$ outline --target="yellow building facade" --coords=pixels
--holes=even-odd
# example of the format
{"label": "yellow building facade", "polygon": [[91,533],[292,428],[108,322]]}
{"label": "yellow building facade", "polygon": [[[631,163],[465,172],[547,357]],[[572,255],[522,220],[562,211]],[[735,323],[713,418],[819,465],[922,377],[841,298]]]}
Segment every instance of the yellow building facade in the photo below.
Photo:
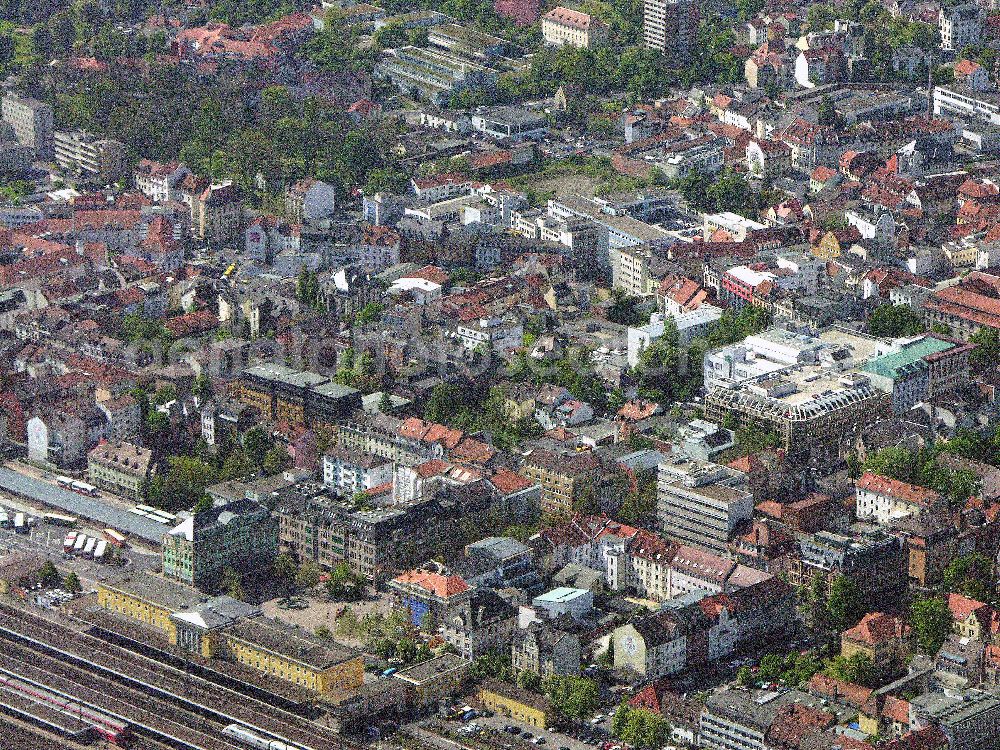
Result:
{"label": "yellow building facade", "polygon": [[545,729],[551,722],[548,708],[544,700],[536,696],[524,696],[516,695],[505,687],[489,684],[480,689],[477,696],[485,707],[499,715],[504,716],[538,729]]}
{"label": "yellow building facade", "polygon": [[176,643],[176,627],[171,618],[173,609],[167,605],[142,596],[134,592],[104,584],[98,584],[97,601],[99,606],[107,610],[137,621],[161,631],[166,634],[172,643]]}

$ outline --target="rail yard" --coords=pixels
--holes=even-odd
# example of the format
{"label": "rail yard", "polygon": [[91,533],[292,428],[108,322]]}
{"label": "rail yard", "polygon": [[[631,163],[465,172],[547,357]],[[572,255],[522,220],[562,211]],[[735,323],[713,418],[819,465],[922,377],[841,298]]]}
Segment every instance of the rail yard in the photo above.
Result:
{"label": "rail yard", "polygon": [[132,736],[144,738],[141,746],[187,748],[198,750],[234,750],[248,746],[225,728],[236,725],[289,750],[322,750],[348,747],[343,738],[328,728],[194,675],[64,625],[6,605],[0,605],[0,686],[5,704],[9,698],[14,714],[72,739],[89,733],[108,741],[126,741]]}

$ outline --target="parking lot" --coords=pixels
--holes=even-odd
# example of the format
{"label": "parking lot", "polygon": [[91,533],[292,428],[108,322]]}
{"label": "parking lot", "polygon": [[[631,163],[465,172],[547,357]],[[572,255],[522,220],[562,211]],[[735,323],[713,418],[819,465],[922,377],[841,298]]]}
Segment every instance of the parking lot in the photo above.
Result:
{"label": "parking lot", "polygon": [[595,723],[588,722],[572,736],[554,727],[539,729],[498,714],[480,715],[467,722],[433,719],[422,724],[423,730],[436,734],[448,734],[466,744],[481,744],[491,747],[499,747],[505,750],[530,750],[542,746],[548,750],[590,750],[615,746],[610,735],[610,718],[604,714],[597,714],[603,718]]}
{"label": "parking lot", "polygon": [[[96,582],[123,577],[137,569],[156,569],[159,564],[158,555],[130,548],[115,550],[116,563],[104,563],[79,555],[64,554],[63,543],[66,533],[74,529],[44,522],[38,515],[36,522],[21,533],[12,528],[0,528],[0,554],[15,552],[37,555],[51,560],[63,573],[73,571],[80,579],[85,591],[95,588]],[[12,518],[17,511],[36,516],[37,510],[32,508],[7,495],[0,495],[0,508],[5,509]],[[90,537],[101,538],[104,530],[88,525],[78,525],[75,530]]]}

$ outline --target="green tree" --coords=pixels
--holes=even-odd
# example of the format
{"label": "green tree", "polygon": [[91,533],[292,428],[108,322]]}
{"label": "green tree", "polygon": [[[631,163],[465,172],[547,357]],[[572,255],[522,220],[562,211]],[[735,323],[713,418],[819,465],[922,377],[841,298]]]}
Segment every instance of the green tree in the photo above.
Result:
{"label": "green tree", "polygon": [[314,563],[306,561],[300,566],[295,577],[296,584],[300,589],[309,590],[313,589],[319,584],[321,575],[319,568]]}
{"label": "green tree", "polygon": [[833,580],[826,608],[829,624],[835,630],[840,632],[854,626],[866,612],[860,590],[854,580],[842,575],[837,575]]}
{"label": "green tree", "polygon": [[517,676],[517,685],[523,689],[536,692],[540,689],[542,681],[540,676],[538,673],[527,670],[520,672]]}
{"label": "green tree", "polygon": [[636,748],[657,748],[663,745],[669,740],[671,729],[669,722],[660,715],[646,709],[630,707],[626,702],[622,702],[617,708],[611,724],[612,735],[624,743]]}
{"label": "green tree", "polygon": [[241,577],[237,571],[232,568],[226,568],[223,574],[222,581],[222,588],[227,591],[228,595],[234,599],[244,601],[246,597]]}
{"label": "green tree", "polygon": [[357,598],[361,591],[362,585],[360,580],[354,573],[346,562],[342,562],[333,567],[328,576],[326,583],[327,594],[334,599],[341,600]]}
{"label": "green tree", "polygon": [[273,445],[273,440],[269,434],[260,426],[254,426],[245,433],[242,440],[243,448],[247,458],[254,467],[262,468],[266,455]]}
{"label": "green tree", "polygon": [[298,569],[294,559],[287,553],[281,553],[275,557],[272,567],[272,572],[273,576],[286,591],[290,591],[295,581]]}
{"label": "green tree", "polygon": [[196,458],[184,456],[173,456],[168,459],[168,470],[161,483],[158,498],[161,505],[169,509],[184,509],[193,507],[205,493],[205,488],[215,481],[215,472],[210,465]]}
{"label": "green tree", "polygon": [[970,343],[976,346],[970,356],[970,363],[977,368],[985,366],[994,366],[1000,359],[1000,331],[991,327],[984,327],[968,338]]}
{"label": "green tree", "polygon": [[946,639],[951,630],[953,618],[945,600],[940,598],[930,597],[914,599],[910,607],[910,622],[920,648],[926,653],[932,655],[936,654]]}
{"label": "green tree", "polygon": [[71,571],[67,574],[63,583],[65,590],[73,594],[81,593],[82,589],[82,586],[79,578],[76,572]]}
{"label": "green tree", "polygon": [[50,561],[46,560],[39,569],[38,574],[38,579],[41,584],[46,587],[55,587],[60,585],[61,577],[54,564]]}
{"label": "green tree", "polygon": [[277,444],[270,448],[267,452],[262,463],[262,470],[265,475],[272,476],[281,473],[290,466],[292,462],[287,450],[283,445]]}
{"label": "green tree", "polygon": [[572,676],[553,676],[544,681],[545,692],[551,703],[554,710],[560,715],[568,719],[578,721],[590,716],[599,705],[599,691],[596,682],[588,678]]}
{"label": "green tree", "polygon": [[750,666],[742,666],[737,672],[736,678],[739,685],[746,687],[754,683],[754,676]]}
{"label": "green tree", "polygon": [[922,317],[906,305],[883,304],[876,307],[869,318],[867,324],[869,333],[874,336],[883,337],[898,337],[909,336],[921,333],[925,330]]}
{"label": "green tree", "polygon": [[214,506],[214,502],[211,496],[207,494],[203,494],[194,506],[192,511],[195,515],[210,511]]}
{"label": "green tree", "polygon": [[877,674],[874,662],[868,655],[862,652],[855,652],[848,657],[840,656],[834,657],[829,663],[826,670],[827,674],[837,679],[867,687],[877,687]]}
{"label": "green tree", "polygon": [[960,556],[951,561],[945,569],[943,576],[943,582],[947,591],[960,594],[985,603],[992,603],[995,599],[995,589],[994,585],[995,577],[994,566],[989,558],[979,553]]}

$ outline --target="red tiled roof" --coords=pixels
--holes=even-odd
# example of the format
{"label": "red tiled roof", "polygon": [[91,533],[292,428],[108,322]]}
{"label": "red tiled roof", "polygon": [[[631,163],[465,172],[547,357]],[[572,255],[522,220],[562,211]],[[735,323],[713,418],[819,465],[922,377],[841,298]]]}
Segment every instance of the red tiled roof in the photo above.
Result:
{"label": "red tiled roof", "polygon": [[897,498],[911,504],[927,506],[932,504],[940,499],[940,495],[935,491],[922,487],[882,476],[866,471],[856,482],[857,489]]}
{"label": "red tiled roof", "polygon": [[906,638],[910,630],[909,626],[901,619],[891,614],[877,612],[866,614],[857,625],[843,632],[842,637],[846,639],[871,645],[879,644],[891,640],[900,640]]}
{"label": "red tiled roof", "polygon": [[394,581],[401,584],[419,587],[441,598],[447,598],[467,591],[469,586],[464,579],[456,575],[446,576],[436,572],[420,570],[411,570],[397,577]]}

